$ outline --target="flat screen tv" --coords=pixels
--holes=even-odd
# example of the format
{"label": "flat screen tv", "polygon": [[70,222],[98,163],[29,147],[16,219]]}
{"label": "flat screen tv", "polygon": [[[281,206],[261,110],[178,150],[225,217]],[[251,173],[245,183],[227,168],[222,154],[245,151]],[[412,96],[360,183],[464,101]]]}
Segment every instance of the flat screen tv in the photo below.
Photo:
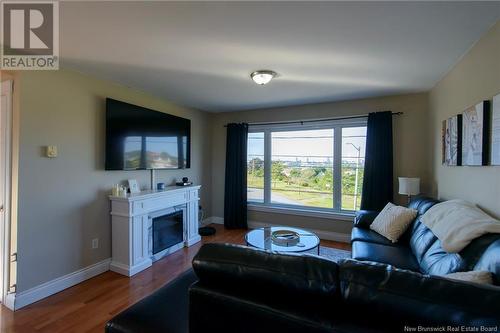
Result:
{"label": "flat screen tv", "polygon": [[107,97],[106,102],[106,143],[105,170],[129,170],[152,169],[179,169],[190,168],[190,120],[119,101]]}

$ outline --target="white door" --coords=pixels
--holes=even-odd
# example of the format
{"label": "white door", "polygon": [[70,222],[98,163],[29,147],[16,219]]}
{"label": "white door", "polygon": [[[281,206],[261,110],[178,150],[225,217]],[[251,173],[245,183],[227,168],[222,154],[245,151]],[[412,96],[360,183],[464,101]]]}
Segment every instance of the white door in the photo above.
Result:
{"label": "white door", "polygon": [[10,198],[10,127],[12,104],[12,81],[5,81],[1,83],[0,108],[0,300],[3,300],[5,289],[5,283],[4,278],[6,277],[5,273],[7,272],[6,265],[4,261],[6,250],[5,234],[9,231],[7,227],[8,223]]}

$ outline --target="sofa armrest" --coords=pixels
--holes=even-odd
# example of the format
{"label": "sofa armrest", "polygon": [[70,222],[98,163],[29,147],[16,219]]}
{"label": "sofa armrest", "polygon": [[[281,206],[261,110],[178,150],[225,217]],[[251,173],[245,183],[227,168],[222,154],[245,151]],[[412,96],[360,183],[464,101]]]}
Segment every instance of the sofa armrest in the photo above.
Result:
{"label": "sofa armrest", "polygon": [[366,229],[369,229],[370,226],[376,217],[379,213],[378,211],[362,210],[360,210],[355,213],[354,224],[354,226]]}
{"label": "sofa armrest", "polygon": [[369,311],[374,318],[380,318],[401,328],[406,325],[448,325],[483,326],[495,326],[500,325],[500,287],[452,280],[442,277],[425,275],[410,271],[399,269],[389,265],[372,262],[364,262],[352,260],[342,260],[339,265],[339,274],[341,293],[343,298],[347,303],[360,309]]}

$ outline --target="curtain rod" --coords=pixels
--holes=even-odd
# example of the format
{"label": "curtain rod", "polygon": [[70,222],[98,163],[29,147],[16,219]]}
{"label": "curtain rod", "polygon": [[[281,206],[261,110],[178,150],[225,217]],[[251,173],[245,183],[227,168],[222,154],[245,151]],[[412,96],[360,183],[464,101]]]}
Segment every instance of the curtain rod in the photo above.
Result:
{"label": "curtain rod", "polygon": [[[348,116],[343,117],[329,118],[325,118],[313,120],[292,121],[274,122],[262,122],[248,123],[248,125],[270,125],[291,124],[301,124],[313,122],[320,122],[325,121],[340,120],[351,119],[364,118],[368,117],[368,113],[364,115]],[[392,112],[392,115],[400,115],[405,114],[402,112]],[[227,124],[223,126],[227,128]]]}

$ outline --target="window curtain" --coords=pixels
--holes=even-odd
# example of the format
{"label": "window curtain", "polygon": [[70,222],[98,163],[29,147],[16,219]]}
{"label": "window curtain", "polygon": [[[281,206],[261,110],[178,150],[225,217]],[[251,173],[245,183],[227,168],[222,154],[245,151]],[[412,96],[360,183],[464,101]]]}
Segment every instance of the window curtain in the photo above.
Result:
{"label": "window curtain", "polygon": [[224,227],[233,229],[238,228],[247,228],[247,152],[248,124],[242,123],[240,124],[232,123],[227,125],[226,157],[225,180],[224,211]]}
{"label": "window curtain", "polygon": [[385,205],[393,199],[393,144],[392,121],[392,112],[388,111],[384,112],[370,113],[368,117],[366,145],[365,166],[362,193],[361,210],[382,210]]}

